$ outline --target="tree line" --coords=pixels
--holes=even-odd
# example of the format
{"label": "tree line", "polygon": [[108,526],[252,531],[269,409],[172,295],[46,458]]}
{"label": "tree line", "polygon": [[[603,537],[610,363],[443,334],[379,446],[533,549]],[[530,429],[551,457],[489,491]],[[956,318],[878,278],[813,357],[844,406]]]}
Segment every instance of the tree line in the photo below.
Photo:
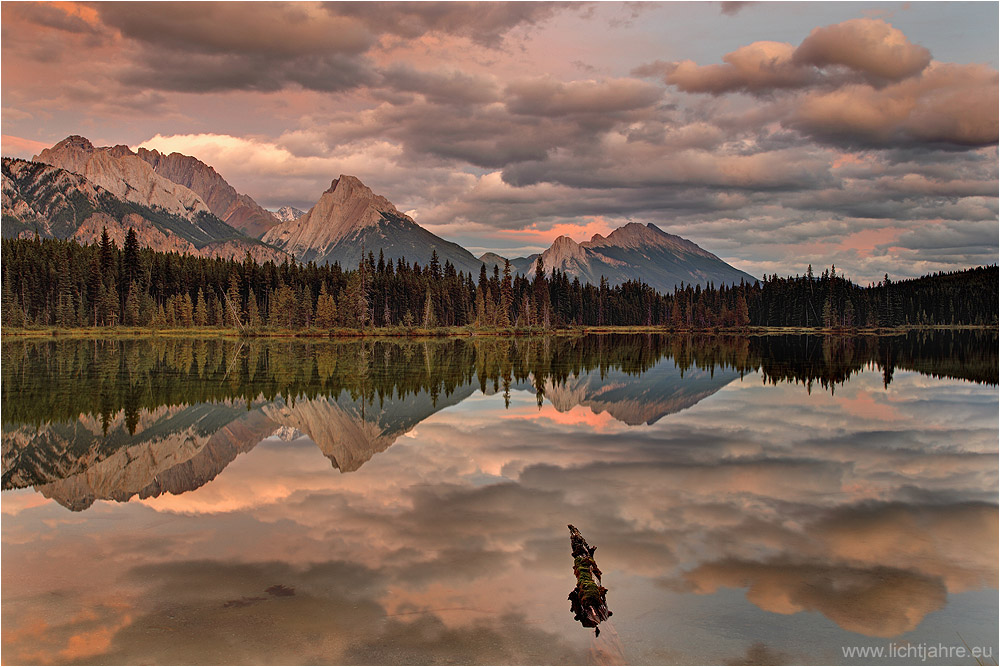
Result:
{"label": "tree line", "polygon": [[654,326],[677,330],[738,329],[759,326],[803,327],[851,330],[909,325],[997,325],[998,273],[996,265],[893,282],[888,278],[863,288],[831,269],[814,276],[811,265],[805,276],[779,278],[776,274],[752,283],[703,287],[682,284],[666,295],[637,280],[611,287],[603,277],[596,286],[537,263],[533,277],[512,275],[509,264],[489,272],[483,264],[477,276],[457,271],[448,260],[442,266],[435,252],[426,266],[400,258],[394,262],[369,251],[357,268],[294,262],[259,264],[248,255],[243,261],[193,256],[141,248],[131,228],[121,249],[105,232],[100,242],[90,245],[58,239],[3,239],[2,320],[7,327],[232,327],[244,330],[361,330],[373,327],[433,328],[446,327],[540,330],[569,326]]}
{"label": "tree line", "polygon": [[69,432],[81,414],[97,417],[105,427],[124,409],[127,430],[133,433],[141,413],[165,407],[224,402],[240,412],[281,397],[289,402],[320,397],[360,399],[378,414],[391,402],[407,404],[409,396],[428,395],[435,406],[438,399],[472,386],[486,394],[503,393],[508,399],[512,388],[533,391],[541,402],[547,386],[560,386],[582,374],[618,371],[639,377],[667,359],[682,372],[732,370],[742,375],[759,371],[767,384],[795,383],[832,392],[864,368],[878,368],[887,387],[896,369],[993,385],[998,383],[997,332],[985,330],[931,330],[891,336],[775,335],[612,334],[589,336],[538,336],[454,338],[422,341],[377,339],[335,340],[253,338],[248,340],[175,338],[89,340],[74,338],[4,340],[2,348],[0,388],[5,426],[67,423]]}

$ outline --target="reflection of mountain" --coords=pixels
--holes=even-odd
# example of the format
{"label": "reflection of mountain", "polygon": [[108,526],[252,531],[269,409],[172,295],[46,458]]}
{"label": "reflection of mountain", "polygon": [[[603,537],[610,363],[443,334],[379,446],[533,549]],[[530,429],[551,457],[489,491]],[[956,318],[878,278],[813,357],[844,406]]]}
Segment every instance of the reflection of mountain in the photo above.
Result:
{"label": "reflection of mountain", "polygon": [[869,362],[881,368],[888,384],[895,363],[912,365],[926,372],[996,383],[996,334],[957,332],[916,339],[813,337],[802,336],[738,337],[600,336],[399,343],[383,341],[317,342],[196,340],[48,341],[5,340],[2,345],[3,489],[33,487],[73,510],[85,509],[98,499],[124,500],[194,490],[216,477],[236,457],[279,429],[294,429],[309,436],[339,471],[353,472],[426,418],[492,385],[532,391],[538,386],[560,412],[581,404],[630,425],[650,424],[702,401],[745,372],[760,370],[767,382],[843,383]]}
{"label": "reflection of mountain", "polygon": [[569,378],[563,383],[546,382],[545,395],[559,412],[565,412],[578,405],[589,406],[594,413],[606,412],[617,420],[632,426],[642,424],[653,424],[661,418],[692,406],[716,392],[740,376],[736,370],[719,368],[712,371],[693,368],[683,372],[669,361],[664,361],[640,376],[615,370],[603,374],[588,373]]}
{"label": "reflection of mountain", "polygon": [[128,434],[123,413],[111,420],[105,437],[100,421],[83,415],[75,424],[56,423],[37,428],[26,426],[13,429],[5,428],[3,434],[4,488],[18,488],[31,485],[44,495],[73,510],[87,509],[97,498],[124,501],[135,495],[145,498],[165,492],[181,492],[197,488],[215,477],[237,454],[250,448],[274,429],[272,424],[263,425],[247,419],[245,409],[225,404],[199,404],[195,406],[164,408],[141,414],[134,434]]}
{"label": "reflection of mountain", "polygon": [[318,397],[287,402],[281,398],[254,406],[251,410],[223,403],[206,403],[180,408],[164,408],[141,415],[134,435],[128,435],[122,413],[110,421],[107,436],[102,436],[102,423],[84,415],[74,424],[59,423],[3,429],[4,488],[34,487],[39,492],[73,511],[88,509],[97,499],[126,501],[133,497],[146,498],[195,490],[212,480],[240,454],[252,450],[262,439],[284,428],[298,430],[310,437],[341,472],[354,472],[375,455],[391,446],[397,438],[431,415],[470,396],[475,389],[471,383],[434,402],[427,392],[370,404],[345,392],[337,398]]}
{"label": "reflection of mountain", "polygon": [[309,436],[336,468],[343,472],[354,472],[376,454],[386,450],[402,435],[433,414],[445,408],[459,403],[473,393],[475,387],[470,383],[458,388],[446,397],[440,397],[435,403],[426,392],[369,403],[344,393],[336,398],[299,399],[290,404],[280,399],[263,407],[261,411],[276,424],[296,429]]}

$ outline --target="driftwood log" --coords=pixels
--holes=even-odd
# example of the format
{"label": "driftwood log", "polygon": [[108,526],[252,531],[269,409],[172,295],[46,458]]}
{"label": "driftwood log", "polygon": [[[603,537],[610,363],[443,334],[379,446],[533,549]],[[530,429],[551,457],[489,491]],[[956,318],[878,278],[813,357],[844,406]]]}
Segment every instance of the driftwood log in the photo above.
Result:
{"label": "driftwood log", "polygon": [[613,613],[607,608],[606,599],[607,589],[601,585],[601,572],[596,563],[594,556],[597,547],[588,544],[578,529],[572,525],[568,525],[573,559],[573,571],[577,581],[576,586],[568,596],[575,619],[587,628],[595,627],[595,636],[599,636],[600,632],[598,625],[609,618]]}

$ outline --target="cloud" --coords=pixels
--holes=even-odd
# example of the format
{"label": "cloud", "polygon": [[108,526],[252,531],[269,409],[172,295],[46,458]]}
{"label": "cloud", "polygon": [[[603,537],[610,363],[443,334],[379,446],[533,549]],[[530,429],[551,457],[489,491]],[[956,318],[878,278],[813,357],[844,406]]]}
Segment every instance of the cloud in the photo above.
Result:
{"label": "cloud", "polygon": [[744,8],[752,4],[750,1],[736,0],[728,0],[720,2],[720,12],[724,15],[733,16],[737,14]]}
{"label": "cloud", "polygon": [[880,88],[857,83],[831,91],[817,91],[805,94],[785,124],[818,140],[842,145],[880,147],[915,145],[961,148],[995,145],[998,138],[998,76],[996,70],[980,65],[958,65],[933,63],[920,75]]}
{"label": "cloud", "polygon": [[119,30],[123,36],[146,45],[187,53],[263,56],[280,59],[331,54],[358,55],[372,46],[375,38],[358,19],[330,13],[317,3],[249,3],[245,2],[201,3],[167,2],[148,5],[137,3],[106,3],[95,6],[104,23]]}
{"label": "cloud", "polygon": [[471,75],[458,70],[420,71],[406,64],[399,63],[382,70],[382,85],[399,92],[413,92],[422,94],[429,102],[440,104],[482,104],[500,101],[500,90],[494,78]]}
{"label": "cloud", "polygon": [[637,74],[648,76],[660,71],[666,82],[685,92],[719,94],[738,91],[752,93],[770,92],[776,89],[789,89],[804,88],[818,80],[818,73],[811,69],[800,66],[793,61],[795,50],[791,44],[778,42],[760,41],[740,48],[724,56],[725,65],[712,65],[700,66],[689,60],[672,63],[651,64],[634,70]]}
{"label": "cloud", "polygon": [[926,48],[911,43],[901,31],[880,19],[853,19],[838,24],[814,29],[795,51],[793,58],[795,62],[822,68],[839,65],[868,76],[875,81],[898,81],[918,74],[928,66],[931,60],[931,54]]}
{"label": "cloud", "polygon": [[28,159],[37,154],[42,150],[51,146],[50,143],[37,141],[20,137],[4,134],[0,140],[2,143],[2,152],[4,157],[19,157],[24,159]]}
{"label": "cloud", "polygon": [[372,32],[386,33],[403,38],[413,39],[428,33],[439,33],[467,38],[477,45],[492,48],[500,47],[506,35],[516,27],[536,25],[547,20],[559,12],[582,6],[586,3],[526,2],[423,2],[419,3],[395,2],[354,2],[350,3],[327,3],[327,10],[332,14],[355,18],[365,23]]}
{"label": "cloud", "polygon": [[637,67],[632,72],[639,76],[662,76],[666,82],[685,92],[720,94],[738,92],[762,95],[776,91],[835,86],[849,81],[863,81],[877,85],[899,81],[918,74],[930,64],[930,52],[925,48],[911,43],[902,32],[880,19],[854,19],[838,24],[816,29],[796,47],[786,42],[758,41],[726,54],[723,65],[698,65],[690,60],[669,63],[658,61]]}
{"label": "cloud", "polygon": [[660,88],[635,79],[616,79],[600,81],[578,81],[563,83],[548,77],[516,81],[508,85],[506,92],[508,98],[506,104],[508,109],[515,114],[562,117],[574,114],[599,114],[603,116],[623,111],[631,111],[649,107],[659,100],[663,93]]}

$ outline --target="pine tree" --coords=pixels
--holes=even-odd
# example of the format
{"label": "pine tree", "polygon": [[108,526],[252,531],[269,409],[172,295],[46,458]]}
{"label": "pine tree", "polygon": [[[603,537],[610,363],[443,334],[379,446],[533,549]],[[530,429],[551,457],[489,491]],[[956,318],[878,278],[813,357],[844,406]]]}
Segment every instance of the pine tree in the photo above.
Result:
{"label": "pine tree", "polygon": [[501,285],[500,294],[500,302],[498,318],[498,325],[502,327],[510,327],[510,313],[513,300],[510,265],[509,260],[505,259],[505,263]]}
{"label": "pine tree", "polygon": [[238,328],[242,328],[243,316],[241,304],[239,281],[236,271],[231,271],[229,278],[229,285],[225,294],[226,310],[226,318],[228,323]]}
{"label": "pine tree", "polygon": [[129,227],[123,247],[122,274],[123,284],[129,284],[134,281],[138,282],[141,268],[140,263],[139,246],[135,230],[131,227]]}
{"label": "pine tree", "polygon": [[315,323],[316,327],[322,330],[332,329],[336,326],[337,318],[337,311],[333,296],[327,292],[326,281],[322,283],[317,303],[315,317]]}
{"label": "pine tree", "polygon": [[252,289],[249,291],[247,313],[247,324],[249,328],[256,329],[262,325],[262,320],[254,291]]}
{"label": "pine tree", "polygon": [[199,286],[197,293],[194,312],[194,324],[199,327],[205,327],[208,323],[208,310],[206,301],[204,295],[203,289]]}
{"label": "pine tree", "polygon": [[125,307],[123,315],[124,323],[129,326],[138,326],[140,323],[140,304],[139,289],[136,282],[132,281],[129,285],[125,303]]}
{"label": "pine tree", "polygon": [[437,326],[437,321],[434,309],[433,300],[430,288],[428,288],[426,295],[423,320],[423,326],[426,328],[431,328]]}

